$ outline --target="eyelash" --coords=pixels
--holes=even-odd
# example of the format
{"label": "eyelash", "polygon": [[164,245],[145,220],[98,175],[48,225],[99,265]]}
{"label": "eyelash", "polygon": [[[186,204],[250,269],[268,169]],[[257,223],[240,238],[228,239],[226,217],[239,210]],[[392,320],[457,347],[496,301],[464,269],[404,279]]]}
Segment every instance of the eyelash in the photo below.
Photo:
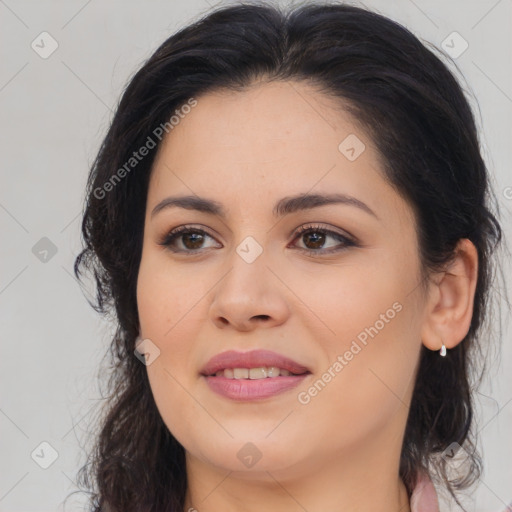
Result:
{"label": "eyelash", "polygon": [[[350,247],[358,247],[359,245],[353,240],[336,232],[322,227],[318,225],[310,225],[306,226],[301,226],[294,234],[294,241],[309,232],[316,233],[321,233],[332,237],[343,243],[343,247],[332,248],[325,250],[321,249],[317,250],[313,249],[297,248],[297,249],[314,257],[343,251]],[[163,246],[174,253],[181,253],[187,256],[193,256],[200,253],[205,249],[189,250],[176,250],[171,247],[174,242],[180,235],[197,233],[198,234],[205,234],[211,238],[213,238],[209,233],[204,230],[185,225],[172,230],[168,233],[159,241],[159,245]]]}

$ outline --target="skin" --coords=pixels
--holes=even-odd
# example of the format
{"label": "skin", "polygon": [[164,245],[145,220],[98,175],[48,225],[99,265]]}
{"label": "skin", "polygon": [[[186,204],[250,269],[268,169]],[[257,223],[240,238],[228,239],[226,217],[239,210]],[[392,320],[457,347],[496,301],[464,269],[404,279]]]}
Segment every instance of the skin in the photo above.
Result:
{"label": "skin", "polygon": [[[470,326],[477,271],[477,251],[469,241],[461,240],[455,262],[446,271],[431,276],[426,293],[422,287],[415,222],[411,206],[384,180],[380,157],[367,133],[329,97],[300,82],[259,82],[241,92],[218,91],[197,98],[198,103],[165,138],[155,160],[148,192],[142,256],[136,289],[142,338],[149,338],[161,352],[147,368],[152,391],[164,423],[186,450],[188,486],[185,510],[250,512],[260,510],[318,512],[328,510],[358,511],[378,509],[382,512],[410,511],[405,487],[399,477],[399,458],[421,345],[438,351],[444,341],[448,351],[463,339]],[[309,367],[312,372],[298,388],[259,402],[235,402],[213,393],[199,374],[202,367],[213,355],[230,349],[245,351],[261,348],[273,350]],[[372,326],[397,302],[403,307],[307,405],[298,402],[298,393],[308,390],[366,328]],[[271,213],[274,203],[285,196],[306,193],[347,193],[368,205],[377,217],[351,205],[334,204],[297,212],[276,220]],[[227,218],[181,208],[166,208],[151,218],[152,208],[169,195],[196,195],[221,202],[227,212]],[[344,246],[330,235],[317,245],[307,236],[295,237],[296,228],[313,224],[356,239],[360,245],[322,256],[321,249]],[[178,237],[173,247],[197,254],[174,253],[158,243],[170,230],[185,224],[206,230],[202,244]],[[356,134],[367,148],[352,162],[337,147],[350,134]],[[247,236],[252,236],[264,251],[250,264],[235,251]],[[261,452],[261,459],[248,469],[236,455],[248,441]],[[313,255],[299,248],[317,250]]]}

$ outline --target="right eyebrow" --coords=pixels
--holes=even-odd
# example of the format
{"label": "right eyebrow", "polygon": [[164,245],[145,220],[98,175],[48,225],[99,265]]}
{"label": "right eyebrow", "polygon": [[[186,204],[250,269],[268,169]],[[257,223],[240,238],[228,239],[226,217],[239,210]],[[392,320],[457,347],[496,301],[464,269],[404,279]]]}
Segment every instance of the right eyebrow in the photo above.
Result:
{"label": "right eyebrow", "polygon": [[[356,207],[362,210],[378,219],[378,217],[370,207],[360,200],[352,196],[344,194],[296,194],[298,195],[285,197],[277,201],[272,211],[275,217],[281,217],[302,210],[306,210],[330,204],[344,204]],[[218,216],[224,219],[226,218],[226,211],[221,203],[210,199],[190,195],[186,196],[171,196],[164,199],[157,204],[152,211],[151,217],[153,217],[162,210],[174,207],[178,207],[190,210],[194,210]]]}

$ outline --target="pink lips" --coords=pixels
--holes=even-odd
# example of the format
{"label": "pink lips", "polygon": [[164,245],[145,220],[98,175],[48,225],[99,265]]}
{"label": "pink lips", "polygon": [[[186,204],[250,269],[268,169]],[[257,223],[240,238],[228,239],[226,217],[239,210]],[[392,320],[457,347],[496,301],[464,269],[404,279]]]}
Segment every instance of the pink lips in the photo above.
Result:
{"label": "pink lips", "polygon": [[286,357],[271,351],[265,350],[256,350],[248,352],[226,351],[211,358],[201,371],[204,376],[213,375],[218,371],[230,368],[276,367],[287,370],[295,374],[301,374],[309,371],[307,368],[292,360]]}
{"label": "pink lips", "polygon": [[[286,357],[271,351],[263,350],[256,350],[248,352],[227,351],[214,356],[204,367],[201,372],[211,390],[218,394],[236,401],[249,401],[267,398],[291,389],[296,386],[311,373],[308,368]],[[222,376],[216,377],[215,372],[230,368],[255,368],[257,367],[276,367],[287,370],[296,375],[263,378],[255,380],[247,379],[230,379]]]}

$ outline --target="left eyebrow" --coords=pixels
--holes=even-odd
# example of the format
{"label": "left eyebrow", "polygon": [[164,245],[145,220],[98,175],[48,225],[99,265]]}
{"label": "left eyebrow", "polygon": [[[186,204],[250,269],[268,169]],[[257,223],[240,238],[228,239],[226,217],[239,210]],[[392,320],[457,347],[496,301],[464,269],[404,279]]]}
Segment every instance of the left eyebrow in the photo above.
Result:
{"label": "left eyebrow", "polygon": [[[352,196],[344,194],[297,194],[299,195],[285,197],[277,201],[272,211],[274,217],[281,217],[298,211],[311,209],[331,204],[343,204],[356,207],[378,219],[378,217],[370,207],[360,200]],[[227,215],[225,210],[221,203],[213,200],[190,195],[188,196],[173,196],[165,198],[156,205],[152,211],[151,215],[152,219],[159,212],[167,208],[178,207],[190,210],[194,210],[209,214],[215,215],[225,219]]]}

